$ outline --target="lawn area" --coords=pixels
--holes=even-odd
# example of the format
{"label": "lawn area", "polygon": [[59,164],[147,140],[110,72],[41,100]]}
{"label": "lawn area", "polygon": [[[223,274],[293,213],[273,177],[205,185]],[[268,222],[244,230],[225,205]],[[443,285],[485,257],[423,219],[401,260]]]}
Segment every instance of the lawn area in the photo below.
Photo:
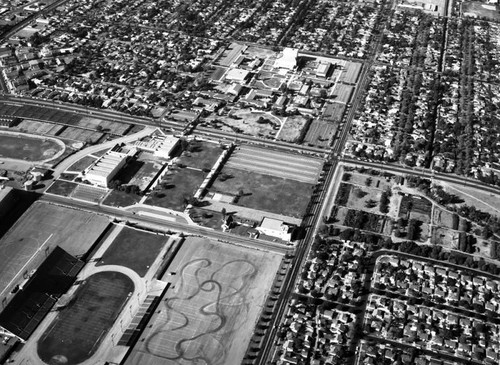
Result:
{"label": "lawn area", "polygon": [[206,174],[201,171],[188,168],[179,168],[174,171],[169,171],[162,180],[170,185],[168,189],[162,188],[160,183],[158,189],[151,193],[145,202],[145,204],[167,208],[182,212],[186,208],[186,203],[195,193],[205,178]]}
{"label": "lawn area", "polygon": [[0,157],[22,160],[33,161],[42,161],[55,156],[62,150],[62,146],[58,144],[55,140],[42,138],[36,138],[23,135],[4,134],[0,133]]}
{"label": "lawn area", "polygon": [[102,204],[115,207],[125,207],[139,202],[142,197],[138,195],[117,190],[112,190],[105,199]]}
{"label": "lawn area", "polygon": [[96,266],[107,265],[118,265],[127,267],[133,270],[142,277],[146,274],[150,266],[155,260],[169,237],[156,235],[152,233],[135,229],[124,227],[106,251]]}
{"label": "lawn area", "polygon": [[71,171],[75,171],[80,172],[82,171],[91,165],[96,160],[94,157],[88,156],[86,156],[84,157],[73,164],[68,170]]}
{"label": "lawn area", "polygon": [[115,272],[102,272],[90,276],[77,290],[73,299],[68,306],[61,310],[57,317],[51,325],[45,332],[38,343],[38,354],[41,360],[48,364],[58,364],[73,365],[78,364],[90,358],[98,348],[105,334],[112,326],[134,289],[133,282],[123,274]]}
{"label": "lawn area", "polygon": [[55,180],[54,182],[49,188],[46,192],[67,197],[71,195],[79,184],[62,180]]}
{"label": "lawn area", "polygon": [[190,210],[189,215],[194,222],[202,226],[212,228],[217,230],[221,230],[222,220],[222,216],[221,212],[214,211],[195,207]]}
{"label": "lawn area", "polygon": [[233,177],[221,182],[220,175],[213,184],[210,190],[228,194],[237,195],[241,189],[244,195],[240,197],[237,204],[246,207],[274,213],[298,218],[302,218],[304,214],[310,199],[314,185],[296,181],[263,174],[230,168],[224,168],[223,173]]}
{"label": "lawn area", "polygon": [[223,150],[219,144],[197,141],[190,142],[187,150],[183,152],[181,156],[178,161],[181,164],[191,167],[201,169],[211,169],[223,151]]}

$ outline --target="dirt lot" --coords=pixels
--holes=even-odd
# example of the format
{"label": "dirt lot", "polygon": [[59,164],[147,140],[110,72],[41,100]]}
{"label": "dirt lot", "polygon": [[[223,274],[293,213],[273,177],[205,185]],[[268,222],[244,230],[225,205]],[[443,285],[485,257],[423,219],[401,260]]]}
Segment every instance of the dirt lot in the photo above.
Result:
{"label": "dirt lot", "polygon": [[277,139],[289,142],[297,142],[302,130],[307,123],[307,119],[299,115],[300,116],[292,116],[287,118],[284,125],[278,134]]}
{"label": "dirt lot", "polygon": [[[223,116],[211,116],[205,119],[210,122],[210,126],[216,129],[228,132],[239,133],[255,136],[268,137],[266,138],[274,137],[281,125],[280,120],[276,117],[268,113],[257,112],[253,112],[248,109],[243,109],[239,110],[232,112],[233,117]],[[267,123],[259,123],[258,121],[261,117],[271,121]]]}
{"label": "dirt lot", "polygon": [[156,364],[195,364],[201,361],[206,364],[240,364],[250,341],[257,318],[263,307],[266,295],[271,286],[282,256],[278,255],[225,244],[220,244],[201,238],[188,238],[168,269],[169,274],[175,271],[175,275],[169,275],[168,280],[173,282],[172,290],[168,290],[166,299],[162,301],[159,310],[151,320],[152,327],[148,327],[124,365]]}

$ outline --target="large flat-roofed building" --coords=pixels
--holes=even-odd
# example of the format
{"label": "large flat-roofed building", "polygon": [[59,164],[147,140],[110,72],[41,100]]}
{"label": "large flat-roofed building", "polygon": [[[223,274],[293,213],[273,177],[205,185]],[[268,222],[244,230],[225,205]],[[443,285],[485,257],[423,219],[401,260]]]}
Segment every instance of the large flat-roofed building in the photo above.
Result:
{"label": "large flat-roofed building", "polygon": [[150,136],[140,141],[135,142],[134,146],[141,150],[153,153],[155,156],[163,158],[168,158],[172,155],[176,148],[180,139],[172,135],[153,135],[155,136]]}
{"label": "large flat-roofed building", "polygon": [[277,219],[272,218],[264,217],[259,227],[255,228],[261,233],[269,236],[276,237],[282,240],[287,241],[291,241],[293,232],[295,228],[295,225],[289,224]]}
{"label": "large flat-roofed building", "polygon": [[296,67],[297,63],[298,50],[297,49],[289,48],[288,47],[283,50],[282,54],[277,57],[274,64],[274,67],[277,68],[292,70]]}
{"label": "large flat-roofed building", "polygon": [[85,175],[84,179],[89,181],[90,183],[98,186],[107,188],[109,183],[119,170],[123,167],[126,162],[127,154],[111,150],[107,152],[97,160],[85,171],[84,175]]}
{"label": "large flat-roofed building", "polygon": [[322,62],[321,64],[320,62],[316,70],[316,76],[319,77],[326,78],[327,75],[330,69],[331,63],[327,62]]}

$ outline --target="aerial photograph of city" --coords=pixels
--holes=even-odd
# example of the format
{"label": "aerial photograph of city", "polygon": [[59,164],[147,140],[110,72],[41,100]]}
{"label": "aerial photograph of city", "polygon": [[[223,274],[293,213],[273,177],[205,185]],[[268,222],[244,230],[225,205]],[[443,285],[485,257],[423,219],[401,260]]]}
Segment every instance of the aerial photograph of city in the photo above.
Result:
{"label": "aerial photograph of city", "polygon": [[500,0],[0,0],[0,365],[500,365]]}

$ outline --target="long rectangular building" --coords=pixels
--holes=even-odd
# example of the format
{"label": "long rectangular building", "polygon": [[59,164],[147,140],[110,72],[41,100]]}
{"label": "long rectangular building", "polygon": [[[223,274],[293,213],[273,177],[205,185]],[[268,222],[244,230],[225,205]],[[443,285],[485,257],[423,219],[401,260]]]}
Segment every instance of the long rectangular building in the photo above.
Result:
{"label": "long rectangular building", "polygon": [[85,179],[91,183],[98,186],[107,188],[110,181],[123,166],[126,162],[127,154],[122,153],[110,150],[93,163],[85,172]]}

